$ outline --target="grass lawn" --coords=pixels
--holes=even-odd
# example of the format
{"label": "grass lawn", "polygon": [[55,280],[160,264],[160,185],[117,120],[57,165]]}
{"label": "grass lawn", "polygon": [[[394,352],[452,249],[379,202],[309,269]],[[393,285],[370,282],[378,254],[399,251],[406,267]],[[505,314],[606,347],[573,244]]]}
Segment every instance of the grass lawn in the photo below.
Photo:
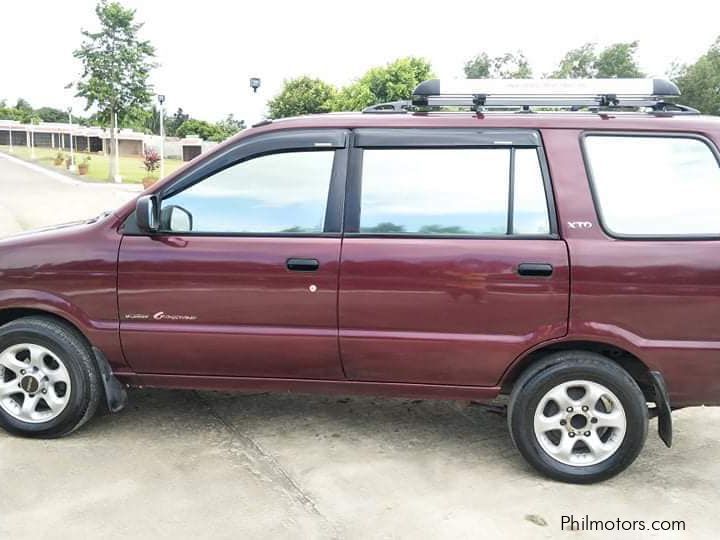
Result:
{"label": "grass lawn", "polygon": [[[99,153],[75,152],[75,163],[80,163],[86,156],[90,156],[88,173],[80,178],[92,181],[108,181],[109,165],[109,156]],[[120,156],[120,173],[124,183],[141,183],[143,178],[147,175],[141,157]],[[45,166],[54,167],[53,161],[59,150],[50,148],[35,148],[35,161]],[[22,159],[31,160],[31,153],[28,147],[14,145],[12,154]],[[169,174],[181,166],[185,162],[175,159],[165,159],[165,174]],[[9,146],[0,146],[0,152],[9,153]],[[65,151],[64,155],[69,157],[69,152]],[[65,169],[64,165],[58,168]],[[157,176],[160,171],[156,171]]]}

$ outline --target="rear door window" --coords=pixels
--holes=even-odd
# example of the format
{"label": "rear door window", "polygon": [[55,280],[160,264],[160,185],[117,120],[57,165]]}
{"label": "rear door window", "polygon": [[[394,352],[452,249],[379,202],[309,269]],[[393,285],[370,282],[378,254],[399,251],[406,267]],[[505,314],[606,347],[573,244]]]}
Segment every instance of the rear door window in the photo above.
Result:
{"label": "rear door window", "polygon": [[720,167],[712,148],[702,139],[678,136],[587,135],[584,142],[586,157],[597,208],[604,227],[610,234],[633,236],[712,236],[720,234]]}
{"label": "rear door window", "polygon": [[533,148],[385,148],[363,150],[360,225],[360,233],[372,234],[492,236],[514,234],[547,235],[550,231],[547,199],[537,150]]}

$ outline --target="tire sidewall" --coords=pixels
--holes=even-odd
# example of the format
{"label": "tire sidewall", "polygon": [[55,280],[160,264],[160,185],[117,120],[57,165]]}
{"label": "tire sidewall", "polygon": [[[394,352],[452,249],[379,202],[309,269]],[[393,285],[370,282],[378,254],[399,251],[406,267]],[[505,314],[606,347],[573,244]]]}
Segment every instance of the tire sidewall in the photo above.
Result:
{"label": "tire sidewall", "polygon": [[69,340],[52,339],[38,330],[27,328],[22,329],[8,328],[0,328],[0,353],[13,345],[24,343],[37,344],[50,350],[65,366],[69,373],[71,386],[69,400],[64,410],[56,417],[46,422],[38,423],[23,422],[0,408],[0,423],[10,432],[21,435],[52,436],[60,435],[70,430],[80,421],[88,407],[89,396],[89,375],[78,358],[85,352],[80,350]]}
{"label": "tire sidewall", "polygon": [[[513,405],[510,421],[510,426],[515,444],[524,457],[534,466],[546,475],[565,481],[580,483],[588,483],[602,480],[615,475],[628,466],[639,454],[644,444],[647,434],[648,417],[646,402],[635,382],[620,368],[615,366],[611,369],[601,365],[567,365],[560,363],[551,366],[528,380],[519,393]],[[545,452],[537,439],[534,429],[534,415],[541,400],[554,386],[574,380],[586,380],[603,385],[616,395],[625,411],[627,425],[624,438],[620,446],[613,455],[599,463],[585,466],[573,466],[561,463]]]}

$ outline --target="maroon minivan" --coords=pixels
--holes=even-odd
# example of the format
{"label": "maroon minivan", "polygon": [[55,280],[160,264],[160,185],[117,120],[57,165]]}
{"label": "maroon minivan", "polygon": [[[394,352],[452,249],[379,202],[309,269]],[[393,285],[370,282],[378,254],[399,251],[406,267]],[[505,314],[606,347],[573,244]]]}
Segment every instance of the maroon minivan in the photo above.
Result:
{"label": "maroon minivan", "polygon": [[198,158],[120,209],[92,220],[14,236],[0,241],[0,424],[10,433],[45,438],[70,434],[102,407],[116,413],[126,404],[125,386],[366,394],[480,401],[506,407],[510,433],[521,454],[542,473],[563,481],[588,483],[613,476],[633,462],[644,444],[650,418],[657,417],[660,438],[671,446],[671,409],[720,402],[720,120],[662,100],[678,94],[676,86],[664,80],[597,80],[591,81],[427,81],[418,86],[411,102],[378,105],[362,113],[321,115],[260,123]]}

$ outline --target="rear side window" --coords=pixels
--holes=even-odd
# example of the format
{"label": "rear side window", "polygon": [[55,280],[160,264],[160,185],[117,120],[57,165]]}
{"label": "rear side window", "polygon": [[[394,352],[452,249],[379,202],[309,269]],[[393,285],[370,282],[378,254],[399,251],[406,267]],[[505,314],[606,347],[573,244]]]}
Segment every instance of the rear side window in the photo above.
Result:
{"label": "rear side window", "polygon": [[604,225],[608,232],[620,235],[647,235],[670,236],[695,235],[720,235],[720,167],[712,150],[704,141],[689,137],[625,136],[590,135],[585,138],[585,148],[597,206]]}
{"label": "rear side window", "polygon": [[550,232],[547,203],[543,179],[536,149],[471,148],[443,149],[436,148],[406,149],[368,149],[363,152],[360,233],[376,233],[420,235],[466,235],[487,236],[513,234],[546,234]]}

